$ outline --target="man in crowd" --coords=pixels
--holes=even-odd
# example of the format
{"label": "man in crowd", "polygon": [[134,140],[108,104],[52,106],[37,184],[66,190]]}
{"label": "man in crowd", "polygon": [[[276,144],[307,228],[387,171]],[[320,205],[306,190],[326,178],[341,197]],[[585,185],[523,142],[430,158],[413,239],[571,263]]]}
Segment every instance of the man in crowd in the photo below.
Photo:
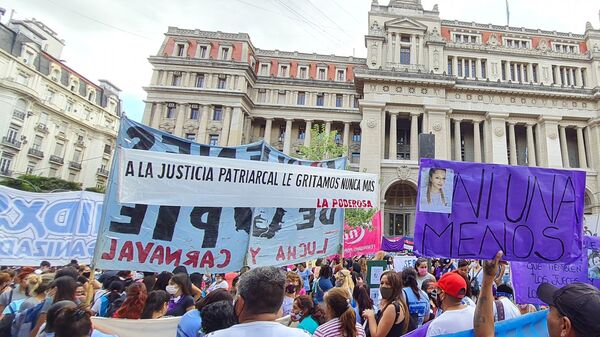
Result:
{"label": "man in crowd", "polygon": [[472,329],[473,325],[474,307],[465,305],[461,303],[466,294],[467,286],[465,279],[455,272],[448,272],[442,276],[436,284],[437,296],[437,307],[442,309],[443,313],[432,321],[427,331],[427,337],[452,333]]}
{"label": "man in crowd", "polygon": [[495,322],[512,319],[513,318],[520,317],[521,315],[519,308],[512,302],[514,298],[514,292],[512,288],[507,284],[502,284],[497,287],[494,304],[494,318]]}
{"label": "man in crowd", "polygon": [[247,272],[240,276],[237,293],[237,297],[234,304],[234,311],[240,323],[229,328],[212,333],[206,336],[215,337],[275,336],[296,337],[306,337],[310,336],[304,330],[291,328],[285,326],[274,321],[280,316],[281,306],[283,302],[285,281],[285,275],[280,269],[273,267],[258,267]]}

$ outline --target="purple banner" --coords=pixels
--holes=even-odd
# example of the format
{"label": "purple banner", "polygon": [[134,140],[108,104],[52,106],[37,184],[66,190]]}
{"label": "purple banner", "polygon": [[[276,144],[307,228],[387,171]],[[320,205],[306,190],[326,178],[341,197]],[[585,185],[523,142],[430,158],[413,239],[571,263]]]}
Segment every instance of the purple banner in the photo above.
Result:
{"label": "purple banner", "polygon": [[382,237],[381,251],[382,250],[386,252],[398,252],[403,250],[404,248],[404,238],[402,237],[394,238],[390,238]]}
{"label": "purple banner", "polygon": [[585,178],[585,171],[564,170],[502,165],[444,161],[429,159],[421,159],[415,228],[415,254],[421,256],[472,259],[490,259],[501,249],[504,253],[504,259],[510,261],[571,263],[582,255],[582,232]]}
{"label": "purple banner", "polygon": [[584,252],[579,260],[571,264],[553,263],[541,263],[511,262],[511,270],[516,302],[520,304],[543,304],[536,296],[537,287],[542,283],[551,283],[557,287],[561,287],[574,282],[582,282],[591,284],[600,288],[600,237],[594,237],[584,236]]}

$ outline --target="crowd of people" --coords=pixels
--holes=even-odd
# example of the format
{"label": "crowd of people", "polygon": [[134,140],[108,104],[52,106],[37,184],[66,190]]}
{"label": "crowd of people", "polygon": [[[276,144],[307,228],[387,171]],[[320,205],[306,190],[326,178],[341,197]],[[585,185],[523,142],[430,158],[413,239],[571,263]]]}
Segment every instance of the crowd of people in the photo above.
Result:
{"label": "crowd of people", "polygon": [[[3,268],[0,272],[0,337],[23,337],[50,336],[63,337],[112,336],[112,331],[103,331],[92,324],[92,316],[137,320],[181,317],[175,334],[180,337],[215,336],[242,336],[391,337],[401,336],[428,323],[426,336],[437,336],[475,328],[476,336],[493,336],[493,322],[512,319],[547,307],[536,307],[527,303],[515,303],[506,265],[496,260],[487,262],[417,259],[414,265],[401,271],[392,270],[391,256],[379,252],[373,259],[387,260],[390,267],[381,274],[378,286],[379,300],[373,301],[367,280],[367,257],[348,259],[333,258],[328,260],[319,259],[312,266],[302,263],[281,268],[270,267],[244,268],[238,272],[212,275],[188,272],[185,267],[177,267],[172,272],[142,273],[131,271],[97,271],[94,276],[88,266],[80,265],[75,261],[65,267],[57,268],[44,261],[37,267]],[[590,313],[600,313],[600,292],[591,285],[575,284],[559,290],[550,286],[539,287],[538,295],[550,308],[548,319],[550,336],[600,337],[600,319],[591,319]]]}

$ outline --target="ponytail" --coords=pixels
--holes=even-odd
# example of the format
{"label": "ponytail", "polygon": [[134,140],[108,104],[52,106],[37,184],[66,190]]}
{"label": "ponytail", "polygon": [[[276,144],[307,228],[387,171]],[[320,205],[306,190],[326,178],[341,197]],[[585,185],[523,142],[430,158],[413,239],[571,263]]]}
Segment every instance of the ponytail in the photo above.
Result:
{"label": "ponytail", "polygon": [[356,320],[356,314],[350,304],[350,299],[347,290],[340,288],[333,288],[326,293],[325,298],[325,302],[334,315],[332,316],[339,318],[341,331],[340,330],[340,335],[344,337],[357,337]]}
{"label": "ponytail", "polygon": [[347,308],[339,318],[341,326],[342,333],[341,335],[345,337],[357,337],[356,322],[356,315],[352,307],[349,304]]}
{"label": "ponytail", "polygon": [[410,267],[406,267],[402,272],[402,277],[403,285],[411,288],[411,289],[416,296],[419,301],[421,299],[421,295],[420,290],[418,287],[417,276],[417,274],[414,268]]}

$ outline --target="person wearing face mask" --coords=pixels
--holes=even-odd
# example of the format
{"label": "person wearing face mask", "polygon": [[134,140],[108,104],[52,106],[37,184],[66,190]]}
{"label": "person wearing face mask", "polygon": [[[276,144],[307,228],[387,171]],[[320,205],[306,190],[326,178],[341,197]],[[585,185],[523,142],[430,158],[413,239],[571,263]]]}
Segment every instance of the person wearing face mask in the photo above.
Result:
{"label": "person wearing face mask", "polygon": [[291,314],[291,321],[300,323],[296,327],[314,335],[315,330],[322,324],[326,322],[325,314],[320,306],[316,306],[310,296],[302,295],[296,298],[293,303],[293,308]]}
{"label": "person wearing face mask", "polygon": [[400,336],[406,333],[410,328],[414,329],[414,327],[409,327],[410,321],[410,317],[408,307],[403,296],[403,284],[401,276],[397,273],[393,271],[386,271],[381,275],[380,282],[380,289],[381,299],[379,307],[380,309],[376,316],[373,310],[364,310],[363,315],[368,322],[368,327],[371,337],[393,337]]}
{"label": "person wearing face mask", "polygon": [[204,308],[213,303],[221,301],[226,301],[233,302],[233,297],[226,289],[217,289],[195,303],[195,309],[191,310],[184,314],[178,324],[176,337],[197,337],[197,334],[201,327],[202,320],[201,319],[201,313]]}
{"label": "person wearing face mask", "polygon": [[462,276],[455,272],[448,272],[442,276],[436,284],[437,302],[437,307],[444,311],[443,313],[433,320],[429,326],[427,332],[427,337],[435,336],[469,330],[473,328],[473,320],[475,312],[475,307],[462,304],[462,299],[466,296],[467,290],[467,285],[465,280]]}
{"label": "person wearing face mask", "polygon": [[478,298],[480,292],[481,286],[483,279],[483,274],[481,266],[477,260],[473,260],[470,265],[470,268],[468,274],[469,281],[471,288],[472,296],[473,294],[473,299]]}
{"label": "person wearing face mask", "polygon": [[191,282],[188,275],[183,273],[179,273],[174,275],[171,279],[168,286],[166,288],[166,292],[172,297],[169,302],[167,315],[172,316],[183,316],[188,311],[193,309],[194,305],[194,301],[191,288]]}
{"label": "person wearing face mask", "polygon": [[34,269],[30,267],[22,267],[15,278],[15,286],[8,290],[0,294],[0,314],[9,314],[12,312],[16,314],[19,310],[20,306],[29,296],[27,289],[27,277],[34,272]]}
{"label": "person wearing face mask", "polygon": [[341,269],[343,270],[338,271],[335,276],[335,286],[344,289],[348,292],[350,297],[352,296],[353,290],[355,285],[352,279],[351,273],[346,269]]}
{"label": "person wearing face mask", "polygon": [[418,258],[415,264],[415,268],[417,272],[417,284],[419,288],[421,288],[424,281],[427,280],[433,280],[435,283],[436,279],[435,276],[429,273],[428,270],[428,263],[427,259],[423,258]]}
{"label": "person wearing face mask", "polygon": [[225,274],[220,273],[222,274],[217,274],[215,278],[215,282],[210,285],[207,290],[207,294],[214,290],[219,289],[223,289],[228,290],[229,286],[226,280],[224,279],[225,275]]}
{"label": "person wearing face mask", "polygon": [[296,287],[292,284],[287,284],[285,288],[285,294],[282,305],[282,316],[286,316],[290,315],[293,306],[293,302],[296,296]]}

